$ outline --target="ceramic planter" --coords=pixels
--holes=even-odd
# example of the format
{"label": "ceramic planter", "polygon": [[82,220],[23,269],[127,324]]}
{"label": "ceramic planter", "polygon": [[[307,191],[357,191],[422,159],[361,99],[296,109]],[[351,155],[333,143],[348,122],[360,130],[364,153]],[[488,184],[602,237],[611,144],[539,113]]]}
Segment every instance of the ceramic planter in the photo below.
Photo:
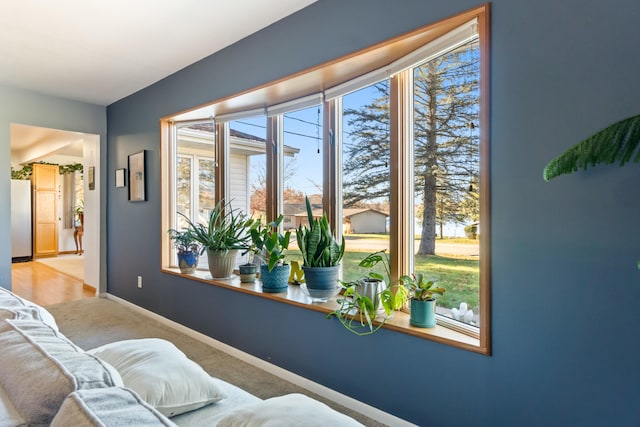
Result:
{"label": "ceramic planter", "polygon": [[238,250],[218,251],[207,250],[209,270],[213,279],[226,279],[231,277],[234,268]]}
{"label": "ceramic planter", "polygon": [[241,280],[241,282],[246,283],[251,283],[255,281],[257,269],[257,265],[249,263],[251,264],[243,264],[239,266],[239,273]]}
{"label": "ceramic planter", "polygon": [[189,251],[183,252],[177,252],[178,261],[178,265],[182,274],[189,274],[194,273],[196,268],[198,264],[199,256],[199,252]]}
{"label": "ceramic planter", "polygon": [[304,273],[304,277],[305,283],[300,286],[306,294],[310,297],[312,301],[322,303],[327,302],[329,298],[337,294],[340,266],[320,267],[308,267],[303,265],[302,269]]}
{"label": "ceramic planter", "polygon": [[410,324],[413,326],[427,328],[433,328],[436,324],[435,311],[436,307],[436,303],[434,299],[424,301],[412,299],[410,301]]}
{"label": "ceramic planter", "polygon": [[307,289],[313,290],[314,289],[322,290],[335,289],[338,284],[340,266],[320,267],[308,267],[303,265],[302,268],[304,272],[304,276]]}
{"label": "ceramic planter", "polygon": [[285,264],[280,266],[276,265],[270,272],[267,265],[260,265],[260,278],[262,282],[262,286],[263,292],[270,293],[275,293],[286,292],[288,289],[288,281],[291,269],[290,264]]}
{"label": "ceramic planter", "polygon": [[385,288],[385,283],[383,280],[371,278],[363,278],[359,280],[355,290],[359,295],[367,297],[371,300],[376,311],[380,309],[380,294]]}

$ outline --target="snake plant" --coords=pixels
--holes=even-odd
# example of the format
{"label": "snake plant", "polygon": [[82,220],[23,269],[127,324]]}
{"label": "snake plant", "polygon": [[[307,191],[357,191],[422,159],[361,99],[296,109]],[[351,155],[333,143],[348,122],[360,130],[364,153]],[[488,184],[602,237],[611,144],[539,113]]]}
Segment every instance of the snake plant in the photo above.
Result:
{"label": "snake plant", "polygon": [[310,200],[306,196],[306,206],[309,224],[308,227],[302,224],[298,227],[296,235],[298,246],[302,254],[304,266],[311,267],[324,267],[335,266],[339,264],[344,254],[345,246],[345,241],[343,236],[340,245],[332,233],[325,213],[320,219],[313,217]]}

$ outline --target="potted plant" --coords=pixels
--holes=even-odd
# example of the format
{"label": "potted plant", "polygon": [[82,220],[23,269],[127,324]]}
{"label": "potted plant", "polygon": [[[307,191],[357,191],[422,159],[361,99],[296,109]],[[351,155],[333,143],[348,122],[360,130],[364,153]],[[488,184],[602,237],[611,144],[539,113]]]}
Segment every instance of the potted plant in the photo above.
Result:
{"label": "potted plant", "polygon": [[263,291],[273,293],[286,292],[288,288],[288,280],[290,273],[290,265],[285,262],[285,253],[288,248],[290,240],[291,232],[287,231],[283,234],[279,231],[279,227],[283,219],[282,213],[276,220],[264,225],[259,223],[250,230],[252,245],[252,250],[261,261],[260,270],[260,278],[262,282]]}
{"label": "potted plant", "polygon": [[[408,289],[403,286],[393,286],[391,280],[388,256],[385,249],[370,254],[359,262],[359,267],[371,269],[362,278],[348,282],[340,282],[344,289],[343,298],[338,299],[339,307],[328,315],[328,318],[335,316],[345,328],[358,335],[367,335],[376,332],[386,321],[390,317],[393,310],[401,309],[408,297]],[[371,270],[379,263],[382,264],[387,278],[386,283],[382,275]],[[374,320],[382,310],[384,317],[374,326]]]}
{"label": "potted plant", "polygon": [[235,265],[235,261],[239,250],[249,249],[250,235],[250,230],[255,221],[237,209],[233,209],[230,204],[220,200],[210,213],[207,224],[193,223],[190,219],[183,215],[188,223],[188,230],[194,240],[201,245],[200,253],[207,252],[209,268],[213,279],[218,278],[226,279],[231,276]]}
{"label": "potted plant", "polygon": [[178,263],[181,273],[185,274],[189,274],[194,272],[197,266],[199,258],[200,247],[188,230],[179,231],[175,229],[169,229],[168,232],[171,239],[177,251]]}
{"label": "potted plant", "polygon": [[251,252],[250,254],[250,258],[248,262],[244,264],[240,264],[238,268],[241,282],[246,283],[250,283],[254,282],[256,277],[257,271],[257,266],[254,262],[253,257]]}
{"label": "potted plant", "polygon": [[410,304],[410,324],[417,327],[430,328],[435,327],[436,323],[435,315],[436,303],[434,294],[442,295],[446,290],[435,285],[435,280],[430,280],[426,279],[423,273],[419,273],[408,276],[402,276],[400,280],[410,291],[411,297]]}
{"label": "potted plant", "polygon": [[303,268],[306,288],[312,298],[321,301],[334,294],[337,287],[340,265],[345,249],[344,236],[340,244],[334,236],[325,214],[319,219],[313,217],[310,201],[306,196],[306,204],[309,226],[301,225],[297,228],[296,239],[303,258]]}

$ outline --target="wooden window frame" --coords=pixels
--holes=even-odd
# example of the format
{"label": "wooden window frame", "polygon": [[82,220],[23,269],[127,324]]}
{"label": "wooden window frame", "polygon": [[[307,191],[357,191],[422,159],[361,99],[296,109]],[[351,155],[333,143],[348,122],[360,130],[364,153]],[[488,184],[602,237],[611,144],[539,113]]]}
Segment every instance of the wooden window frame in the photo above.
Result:
{"label": "wooden window frame", "polygon": [[[490,4],[478,7],[363,50],[247,91],[161,119],[162,173],[163,189],[171,185],[171,157],[176,149],[171,147],[172,126],[175,122],[260,108],[266,111],[266,107],[308,96],[319,88],[335,87],[394,61],[472,19],[477,19],[480,53],[480,195],[480,218],[483,237],[480,242],[480,310],[482,318],[477,339],[469,339],[452,332],[442,332],[442,326],[419,331],[405,324],[406,313],[398,313],[395,320],[389,321],[384,327],[487,355],[491,353],[490,338],[491,315],[490,308],[490,233],[489,71],[490,57],[489,20]],[[391,214],[390,237],[391,273],[394,278],[409,273],[414,229],[407,210],[412,196],[412,169],[413,147],[406,141],[412,141],[413,117],[412,72],[408,70],[393,74],[390,81],[391,157],[390,196]],[[340,139],[342,134],[341,97],[323,102],[323,201],[324,209],[337,234],[341,234],[341,210],[340,195],[342,180],[339,170],[341,164]],[[267,217],[273,220],[282,210],[280,191],[282,173],[281,156],[277,155],[282,149],[282,115],[267,116],[267,147],[274,145],[276,150],[267,150]],[[223,199],[226,193],[225,176],[229,132],[227,124],[216,124],[216,141],[219,151],[219,169],[216,175],[216,200]],[[263,294],[259,289],[225,282],[208,281],[206,282],[309,308],[316,311],[330,312],[332,307],[320,307],[301,301],[298,296],[292,297]],[[171,219],[170,204],[173,196],[170,191],[162,191],[162,230],[168,230]],[[168,237],[163,233],[162,271],[176,275],[167,262],[170,245]],[[205,281],[200,275],[193,275],[194,280]]]}

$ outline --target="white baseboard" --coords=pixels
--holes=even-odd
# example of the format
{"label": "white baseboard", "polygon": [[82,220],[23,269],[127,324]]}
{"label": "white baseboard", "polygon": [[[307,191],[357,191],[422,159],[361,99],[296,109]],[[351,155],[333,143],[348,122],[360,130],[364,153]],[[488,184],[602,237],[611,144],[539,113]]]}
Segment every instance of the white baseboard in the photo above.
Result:
{"label": "white baseboard", "polygon": [[106,293],[99,296],[109,299],[127,306],[185,334],[245,362],[257,367],[336,403],[349,408],[379,422],[396,427],[417,427],[416,425],[345,395],[329,388],[242,351],[162,316],[111,294]]}

